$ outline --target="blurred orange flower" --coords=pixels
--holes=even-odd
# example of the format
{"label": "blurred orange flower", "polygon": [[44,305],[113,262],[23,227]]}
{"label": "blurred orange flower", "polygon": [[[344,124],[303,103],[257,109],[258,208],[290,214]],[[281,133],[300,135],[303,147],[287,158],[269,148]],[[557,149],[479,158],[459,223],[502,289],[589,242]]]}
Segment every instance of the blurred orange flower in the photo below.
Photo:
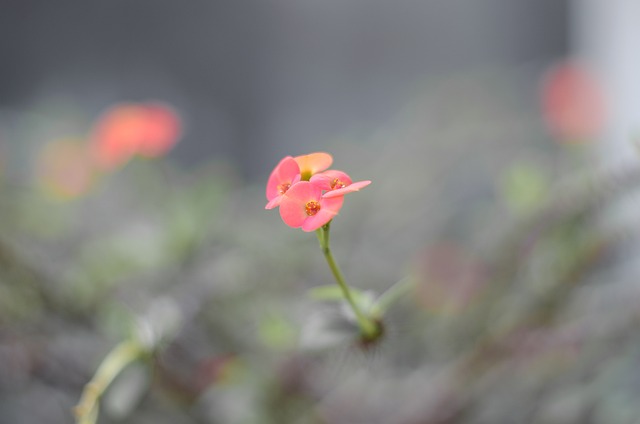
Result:
{"label": "blurred orange flower", "polygon": [[146,157],[157,157],[162,156],[168,152],[177,142],[181,134],[181,122],[179,117],[175,110],[165,105],[157,103],[151,103],[144,106],[146,114],[145,118],[144,135],[141,140],[138,150],[138,154]]}
{"label": "blurred orange flower", "polygon": [[541,88],[541,99],[543,116],[550,130],[563,142],[576,143],[584,142],[594,138],[602,130],[606,117],[606,111],[604,94],[597,80],[588,72],[587,68],[571,60],[567,60],[551,67],[544,76]]}
{"label": "blurred orange flower", "polygon": [[108,169],[112,169],[125,163],[135,155],[139,155],[147,157],[158,157],[167,153],[177,142],[181,133],[181,122],[177,113],[169,106],[158,103],[122,103],[111,107],[99,118],[94,127],[92,134],[92,148],[93,154],[99,166]]}

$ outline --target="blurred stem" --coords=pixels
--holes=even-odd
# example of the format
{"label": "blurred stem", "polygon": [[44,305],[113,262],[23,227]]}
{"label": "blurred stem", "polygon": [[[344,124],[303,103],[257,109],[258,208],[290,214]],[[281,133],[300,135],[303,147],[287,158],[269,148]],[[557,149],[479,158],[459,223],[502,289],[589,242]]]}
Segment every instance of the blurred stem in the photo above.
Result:
{"label": "blurred stem", "polygon": [[405,277],[393,285],[388,289],[380,296],[376,302],[376,310],[379,314],[383,314],[392,304],[407,293],[414,287],[414,283],[410,277]]}
{"label": "blurred stem", "polygon": [[122,371],[127,366],[145,354],[145,350],[138,342],[131,340],[127,340],[116,346],[104,359],[100,365],[91,381],[85,386],[80,400],[78,404],[74,409],[77,424],[93,424],[97,421],[99,406],[99,401],[101,397],[112,382]]}
{"label": "blurred stem", "polygon": [[375,340],[379,335],[380,331],[377,324],[369,317],[365,315],[357,305],[340,269],[334,259],[329,246],[330,239],[329,235],[330,227],[330,222],[329,222],[316,231],[322,251],[338,285],[341,289],[346,300],[355,314],[362,336],[366,340]]}

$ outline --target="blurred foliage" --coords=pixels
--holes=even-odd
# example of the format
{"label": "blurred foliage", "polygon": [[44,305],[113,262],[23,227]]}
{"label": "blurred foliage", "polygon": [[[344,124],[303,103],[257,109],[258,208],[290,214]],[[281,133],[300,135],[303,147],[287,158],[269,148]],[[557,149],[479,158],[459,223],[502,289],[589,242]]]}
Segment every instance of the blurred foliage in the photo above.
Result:
{"label": "blurred foliage", "polygon": [[532,165],[526,164],[516,164],[507,171],[503,178],[503,188],[504,197],[508,207],[512,210],[514,214],[527,214],[538,207],[544,202],[549,183],[546,180],[542,170]]}
{"label": "blurred foliage", "polygon": [[[640,168],[583,171],[575,167],[577,153],[553,142],[528,101],[533,95],[528,76],[486,74],[454,77],[430,87],[393,123],[365,139],[342,139],[321,148],[333,152],[337,166],[374,183],[348,202],[332,225],[332,248],[350,283],[357,287],[357,301],[382,316],[385,332],[381,343],[364,346],[358,342],[352,318],[345,312],[313,236],[285,227],[276,213],[264,211],[263,184],[246,184],[221,161],[186,170],[167,159],[132,158],[125,164],[99,176],[87,192],[75,197],[55,197],[38,182],[38,175],[7,169],[2,182],[0,245],[0,423],[69,423],[84,386],[94,377],[109,382],[100,404],[99,423],[517,423],[629,423],[639,416],[637,370],[639,348],[637,303],[640,291],[633,268],[637,232],[632,225],[604,226],[603,212],[631,195],[640,182]],[[25,131],[7,132],[17,141],[6,150],[5,162],[28,163],[45,144],[29,141]],[[46,135],[46,126],[32,116],[28,121]],[[95,374],[100,363],[112,366]]]}

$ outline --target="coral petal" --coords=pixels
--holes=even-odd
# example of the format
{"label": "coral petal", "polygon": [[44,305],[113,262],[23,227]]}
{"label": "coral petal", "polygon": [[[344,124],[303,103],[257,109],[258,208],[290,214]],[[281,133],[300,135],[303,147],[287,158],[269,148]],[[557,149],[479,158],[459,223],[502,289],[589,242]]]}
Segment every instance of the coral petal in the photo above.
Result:
{"label": "coral petal", "polygon": [[301,174],[307,174],[312,175],[325,170],[333,163],[333,159],[331,155],[327,153],[321,152],[318,152],[305,155],[294,157],[299,166]]}
{"label": "coral petal", "polygon": [[290,155],[281,160],[271,173],[266,186],[266,198],[270,201],[281,195],[281,194],[278,188],[282,183],[294,184],[299,173],[299,168],[297,163]]}
{"label": "coral petal", "polygon": [[317,214],[306,219],[302,226],[303,231],[314,231],[327,223],[337,215],[343,204],[344,197],[336,197],[338,198],[328,199],[322,198],[320,202],[321,206],[321,210]]}
{"label": "coral petal", "polygon": [[305,221],[307,217],[304,207],[304,205],[299,202],[285,196],[284,195],[279,210],[282,220],[289,226],[294,228],[298,228],[302,226]]}
{"label": "coral petal", "polygon": [[326,210],[322,210],[314,216],[308,217],[302,225],[302,230],[306,232],[314,231],[321,227],[330,221],[336,215],[330,211]]}
{"label": "coral petal", "polygon": [[322,210],[329,211],[335,215],[336,215],[343,205],[344,200],[345,199],[341,196],[334,198],[322,198],[320,203]]}
{"label": "coral petal", "polygon": [[284,195],[283,197],[296,201],[300,203],[305,203],[309,201],[320,201],[321,195],[321,189],[320,189],[311,183],[306,181],[300,181],[292,186]]}
{"label": "coral petal", "polygon": [[334,180],[340,180],[343,184],[347,186],[351,184],[352,180],[349,175],[342,171],[334,170],[330,170],[314,175],[310,179],[311,182],[319,186],[324,190],[330,190],[332,189],[331,185]]}
{"label": "coral petal", "polygon": [[331,183],[332,179],[331,176],[327,175],[325,171],[322,173],[316,174],[311,177],[309,181],[318,187],[323,190],[331,190]]}
{"label": "coral petal", "polygon": [[369,185],[372,181],[367,180],[363,181],[356,182],[351,184],[346,187],[340,189],[329,191],[322,196],[326,199],[339,197],[343,196],[348,193],[358,191],[363,188]]}
{"label": "coral petal", "polygon": [[282,200],[282,196],[279,196],[269,201],[265,207],[265,209],[269,210],[279,206]]}
{"label": "coral petal", "polygon": [[305,208],[306,202],[313,201],[319,202],[322,206],[321,195],[321,189],[306,181],[302,181],[295,184],[282,196],[282,200],[280,204],[280,214],[284,222],[288,225],[294,228],[300,228],[309,217],[306,213]]}

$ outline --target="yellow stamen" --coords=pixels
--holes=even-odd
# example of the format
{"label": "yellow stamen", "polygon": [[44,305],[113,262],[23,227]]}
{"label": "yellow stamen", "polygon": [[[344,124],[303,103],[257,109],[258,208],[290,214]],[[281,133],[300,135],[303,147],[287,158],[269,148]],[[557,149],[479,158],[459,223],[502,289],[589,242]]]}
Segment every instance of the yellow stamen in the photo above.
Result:
{"label": "yellow stamen", "polygon": [[280,195],[283,195],[291,186],[291,184],[289,183],[282,183],[284,184],[280,184],[277,188]]}
{"label": "yellow stamen", "polygon": [[331,182],[331,186],[330,184],[332,190],[336,189],[340,189],[346,187],[346,184],[339,179],[337,178]]}
{"label": "yellow stamen", "polygon": [[313,216],[317,214],[320,210],[321,206],[318,202],[312,201],[306,203],[305,208],[306,214],[309,216]]}

